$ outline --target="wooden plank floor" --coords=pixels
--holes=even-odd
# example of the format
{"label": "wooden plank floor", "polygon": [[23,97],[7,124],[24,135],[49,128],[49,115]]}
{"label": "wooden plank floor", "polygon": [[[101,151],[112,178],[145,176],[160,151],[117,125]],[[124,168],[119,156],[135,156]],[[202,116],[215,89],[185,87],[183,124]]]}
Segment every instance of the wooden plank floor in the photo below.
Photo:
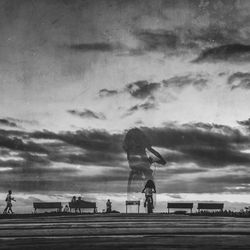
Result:
{"label": "wooden plank floor", "polygon": [[71,249],[116,249],[120,250],[127,249],[250,249],[250,218],[216,217],[206,217],[157,214],[151,215],[142,214],[140,215],[130,214],[102,215],[93,215],[60,216],[0,219],[0,249]]}

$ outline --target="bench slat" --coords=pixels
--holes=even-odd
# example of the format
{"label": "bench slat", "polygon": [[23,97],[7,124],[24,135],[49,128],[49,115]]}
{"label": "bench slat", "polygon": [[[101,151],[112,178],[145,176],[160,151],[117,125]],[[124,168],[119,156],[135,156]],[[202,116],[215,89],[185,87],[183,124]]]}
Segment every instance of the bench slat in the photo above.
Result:
{"label": "bench slat", "polygon": [[33,207],[36,209],[40,209],[51,208],[56,208],[61,209],[62,207],[61,202],[35,202],[37,203],[33,203]]}
{"label": "bench slat", "polygon": [[140,201],[126,201],[126,205],[136,205],[140,206]]}
{"label": "bench slat", "polygon": [[180,208],[187,209],[192,209],[193,207],[193,203],[168,203],[168,207],[166,208],[182,209]]}
{"label": "bench slat", "polygon": [[222,210],[224,206],[224,204],[222,203],[198,203],[198,205],[197,209],[209,209],[207,210],[211,209],[212,211],[212,209],[216,210],[217,209]]}

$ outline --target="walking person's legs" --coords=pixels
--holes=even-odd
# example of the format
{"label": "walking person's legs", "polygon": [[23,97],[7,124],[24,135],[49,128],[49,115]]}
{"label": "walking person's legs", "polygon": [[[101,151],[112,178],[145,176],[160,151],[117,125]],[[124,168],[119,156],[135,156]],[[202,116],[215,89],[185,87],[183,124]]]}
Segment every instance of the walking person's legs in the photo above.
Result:
{"label": "walking person's legs", "polygon": [[6,214],[8,209],[8,205],[6,205],[5,210],[4,208],[3,214]]}
{"label": "walking person's legs", "polygon": [[8,209],[7,213],[9,213],[13,214],[12,208],[12,204],[10,204],[12,203],[8,204]]}

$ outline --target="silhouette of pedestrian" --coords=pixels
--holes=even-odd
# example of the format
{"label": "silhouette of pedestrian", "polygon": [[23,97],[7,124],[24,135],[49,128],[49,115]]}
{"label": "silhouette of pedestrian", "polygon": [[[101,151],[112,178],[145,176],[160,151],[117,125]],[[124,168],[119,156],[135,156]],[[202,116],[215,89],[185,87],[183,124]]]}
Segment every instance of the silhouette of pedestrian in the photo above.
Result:
{"label": "silhouette of pedestrian", "polygon": [[82,200],[80,196],[79,196],[76,202],[78,210],[79,210],[79,213],[81,213],[81,206]]}
{"label": "silhouette of pedestrian", "polygon": [[[77,203],[76,196],[73,196],[71,202],[73,206],[75,209],[75,214],[77,211]],[[71,207],[70,210],[71,212]]]}
{"label": "silhouette of pedestrian", "polygon": [[12,195],[12,191],[10,190],[9,189],[7,196],[5,200],[6,202],[7,203],[3,213],[5,214],[9,213],[13,214],[12,207],[12,200],[15,201],[17,201],[10,195]]}
{"label": "silhouette of pedestrian", "polygon": [[112,204],[110,200],[108,199],[106,203],[106,211],[107,213],[111,213],[112,209]]}

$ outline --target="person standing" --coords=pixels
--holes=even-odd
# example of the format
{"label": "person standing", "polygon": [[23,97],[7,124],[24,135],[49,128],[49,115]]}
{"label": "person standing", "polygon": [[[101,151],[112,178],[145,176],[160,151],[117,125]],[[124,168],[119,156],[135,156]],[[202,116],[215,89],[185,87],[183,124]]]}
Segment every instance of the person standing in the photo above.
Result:
{"label": "person standing", "polygon": [[106,213],[111,213],[112,209],[112,204],[110,200],[108,199],[106,203]]}
{"label": "person standing", "polygon": [[5,200],[7,204],[6,203],[6,208],[5,208],[3,213],[5,214],[10,213],[14,214],[13,213],[12,208],[12,200],[15,201],[17,201],[10,195],[12,195],[12,191],[10,190],[9,189],[7,196]]}
{"label": "person standing", "polygon": [[77,206],[77,208],[80,214],[81,214],[81,206],[82,200],[81,196],[79,196],[76,202]]}

